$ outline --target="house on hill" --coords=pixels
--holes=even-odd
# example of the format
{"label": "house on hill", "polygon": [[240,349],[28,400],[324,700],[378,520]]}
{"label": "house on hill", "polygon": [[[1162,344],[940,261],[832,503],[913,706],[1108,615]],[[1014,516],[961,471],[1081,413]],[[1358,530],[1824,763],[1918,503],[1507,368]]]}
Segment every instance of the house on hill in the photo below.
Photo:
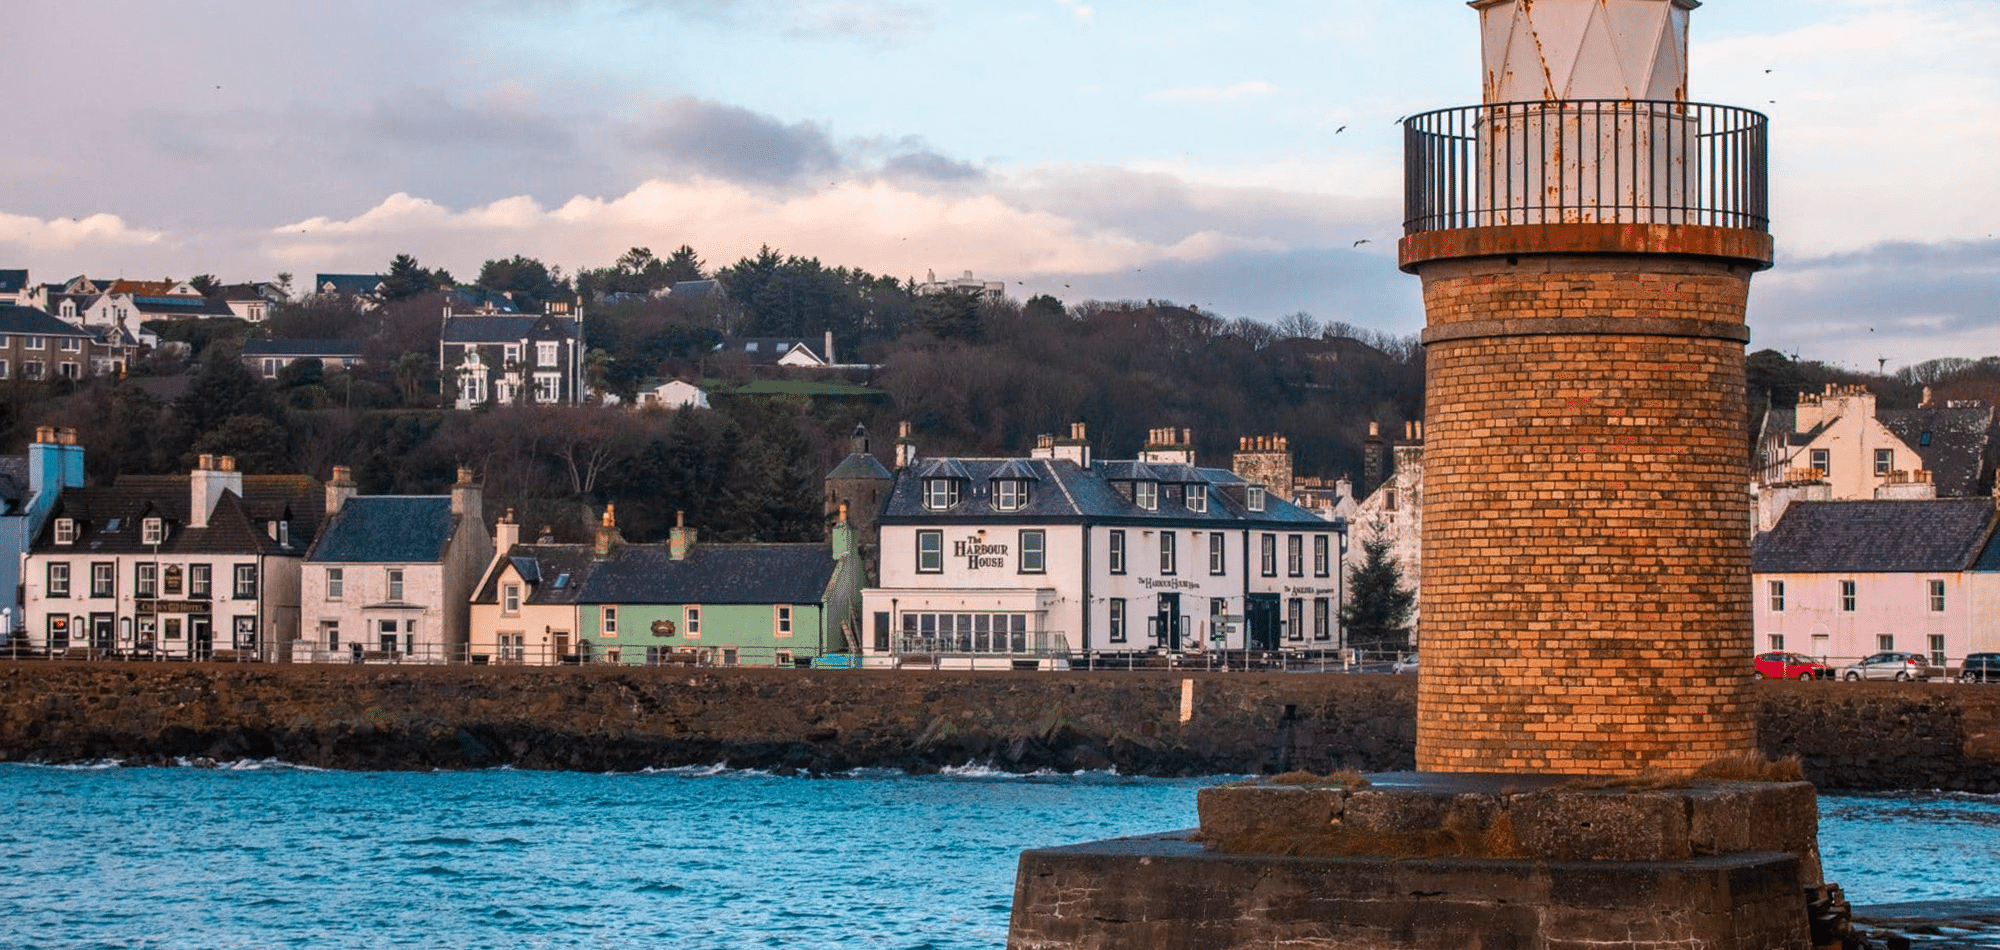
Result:
{"label": "house on hill", "polygon": [[0,303],[19,305],[28,305],[33,294],[29,271],[25,269],[0,269]]}
{"label": "house on hill", "polygon": [[1771,530],[1794,500],[1839,500],[1949,498],[1981,496],[1992,486],[1995,446],[1993,409],[1973,402],[1936,403],[1927,392],[1919,408],[1907,410],[1878,410],[1875,395],[1862,386],[1828,386],[1823,393],[1802,393],[1794,407],[1766,411],[1753,459],[1758,493],[1758,531]]}
{"label": "house on hill", "polygon": [[584,394],[581,315],[560,304],[550,304],[549,312],[539,315],[444,314],[439,345],[439,366],[450,387],[454,408],[469,409],[483,405],[509,405],[524,401],[539,404],[579,404]]}
{"label": "house on hill", "polygon": [[359,340],[329,339],[253,340],[244,341],[240,358],[246,367],[264,378],[275,378],[287,365],[300,360],[317,358],[326,369],[351,369],[364,361],[364,347]]}

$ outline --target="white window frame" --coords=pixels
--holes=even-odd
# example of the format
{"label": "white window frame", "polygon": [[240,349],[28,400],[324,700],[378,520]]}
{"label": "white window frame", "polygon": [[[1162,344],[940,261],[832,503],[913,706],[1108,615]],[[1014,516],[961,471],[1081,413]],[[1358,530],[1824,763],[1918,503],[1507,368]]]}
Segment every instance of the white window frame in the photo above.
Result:
{"label": "white window frame", "polygon": [[163,543],[165,534],[163,520],[156,517],[150,517],[142,520],[142,544],[149,545],[158,545]]}
{"label": "white window frame", "polygon": [[1841,613],[1851,613],[1857,611],[1858,601],[1858,583],[1853,580],[1840,580]]}
{"label": "white window frame", "polygon": [[1774,613],[1782,613],[1785,609],[1785,582],[1781,580],[1770,580],[1768,584],[1769,606],[1770,611]]}
{"label": "white window frame", "polygon": [[1158,497],[1158,485],[1150,481],[1139,481],[1134,483],[1134,502],[1139,508],[1149,511],[1157,511]]}
{"label": "white window frame", "polygon": [[958,503],[960,494],[957,480],[952,478],[931,478],[924,481],[924,504],[928,510],[943,510],[953,507]]}
{"label": "white window frame", "polygon": [[681,634],[685,639],[699,639],[701,635],[701,605],[685,605],[683,609],[683,618]]}
{"label": "white window frame", "polygon": [[1013,479],[998,479],[993,482],[992,505],[996,511],[1017,511],[1026,506],[1029,496],[1029,486],[1027,480]]}
{"label": "white window frame", "polygon": [[1248,486],[1246,493],[1246,506],[1249,511],[1256,512],[1261,512],[1265,510],[1266,502],[1266,490],[1261,486]]}
{"label": "white window frame", "polygon": [[344,569],[337,567],[326,568],[325,577],[325,598],[330,601],[338,601],[344,599]]}
{"label": "white window frame", "polygon": [[1331,547],[1329,535],[1321,533],[1313,535],[1313,553],[1314,577],[1331,577]]}
{"label": "white window frame", "polygon": [[212,565],[207,563],[190,563],[188,567],[188,581],[187,594],[190,599],[206,599],[213,597],[213,578]]}
{"label": "white window frame", "polygon": [[1892,449],[1884,448],[1877,448],[1874,453],[1874,465],[1875,475],[1879,477],[1889,474],[1893,469],[1894,459],[1894,453]]}
{"label": "white window frame", "polygon": [[405,585],[405,577],[403,568],[386,568],[385,573],[385,600],[392,602],[400,602],[404,601]]}
{"label": "white window frame", "polygon": [[521,601],[521,585],[510,583],[502,585],[501,607],[504,615],[509,616],[516,616],[520,613]]}
{"label": "white window frame", "polygon": [[141,599],[156,599],[159,592],[159,564],[151,562],[140,562],[135,565],[135,597]]}
{"label": "white window frame", "polygon": [[539,341],[535,344],[536,350],[536,363],[537,367],[551,368],[559,366],[560,354],[560,343],[551,341]]}
{"label": "white window frame", "polygon": [[773,637],[784,639],[792,638],[794,634],[793,627],[793,606],[786,604],[774,604],[773,609]]}
{"label": "white window frame", "polygon": [[1291,577],[1303,577],[1305,573],[1303,534],[1289,534],[1287,538],[1287,574]]}
{"label": "white window frame", "polygon": [[258,585],[256,564],[238,564],[233,566],[232,587],[232,597],[238,599],[253,599],[257,597]]}
{"label": "white window frame", "polygon": [[23,343],[23,348],[27,350],[40,351],[45,349],[45,337],[37,335],[25,335],[22,337]]}
{"label": "white window frame", "polygon": [[1822,477],[1830,477],[1830,449],[1816,448],[1809,451],[1809,467],[1819,472]]}
{"label": "white window frame", "polygon": [[1185,487],[1186,501],[1186,507],[1191,511],[1197,513],[1206,513],[1208,509],[1208,491],[1206,486],[1191,485]]}
{"label": "white window frame", "polygon": [[71,578],[69,562],[51,561],[47,566],[45,574],[46,580],[45,596],[52,598],[69,598],[71,590]]}
{"label": "white window frame", "polygon": [[1120,597],[1114,597],[1109,600],[1109,611],[1108,636],[1111,643],[1127,643],[1127,599]]}
{"label": "white window frame", "polygon": [[539,403],[558,403],[562,397],[561,389],[562,377],[559,372],[535,372],[532,377],[534,400]]}
{"label": "white window frame", "polygon": [[81,341],[73,337],[65,337],[61,339],[59,346],[62,352],[68,352],[72,353],[81,352],[82,348]]}
{"label": "white window frame", "polygon": [[1276,533],[1267,533],[1261,534],[1260,549],[1260,559],[1261,575],[1265,577],[1277,577],[1277,538]]}
{"label": "white window frame", "polygon": [[91,575],[90,582],[90,596],[94,598],[116,597],[116,562],[92,562],[90,566]]}
{"label": "white window frame", "polygon": [[600,605],[600,638],[615,638],[618,634],[618,607],[614,605]]}
{"label": "white window frame", "polygon": [[54,536],[54,543],[58,545],[70,545],[74,543],[77,533],[76,523],[73,519],[65,517],[56,519],[53,532]]}
{"label": "white window frame", "polygon": [[1928,583],[1929,595],[1929,608],[1931,612],[1944,612],[1946,608],[1946,585],[1943,579],[1930,579]]}

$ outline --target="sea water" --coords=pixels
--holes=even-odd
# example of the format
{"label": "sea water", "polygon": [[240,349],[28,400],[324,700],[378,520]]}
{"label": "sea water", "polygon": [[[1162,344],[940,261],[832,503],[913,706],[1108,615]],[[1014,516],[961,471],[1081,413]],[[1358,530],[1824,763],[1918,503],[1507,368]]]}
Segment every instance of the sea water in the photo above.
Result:
{"label": "sea water", "polygon": [[[0,766],[0,946],[86,948],[428,947],[897,948],[1000,948],[1004,943],[1016,862],[1021,849],[1191,827],[1196,788],[1217,781],[1140,779],[1101,773],[1018,776],[974,768],[925,777],[880,771],[807,778],[713,769],[594,775],[503,770],[447,773],[328,772],[264,762],[212,769]],[[1825,869],[1857,902],[2000,897],[2000,799],[1957,795],[1822,798]]]}

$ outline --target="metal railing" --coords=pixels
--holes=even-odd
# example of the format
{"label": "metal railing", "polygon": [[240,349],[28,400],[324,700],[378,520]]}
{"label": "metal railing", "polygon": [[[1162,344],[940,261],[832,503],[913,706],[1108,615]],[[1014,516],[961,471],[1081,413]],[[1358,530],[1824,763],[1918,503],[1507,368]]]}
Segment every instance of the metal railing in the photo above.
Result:
{"label": "metal railing", "polygon": [[1441,109],[1405,119],[1405,232],[1409,234],[1452,229],[1523,224],[1568,223],[1688,224],[1762,231],[1769,226],[1767,117],[1752,110],[1712,104],[1645,100],[1571,100],[1499,103]]}

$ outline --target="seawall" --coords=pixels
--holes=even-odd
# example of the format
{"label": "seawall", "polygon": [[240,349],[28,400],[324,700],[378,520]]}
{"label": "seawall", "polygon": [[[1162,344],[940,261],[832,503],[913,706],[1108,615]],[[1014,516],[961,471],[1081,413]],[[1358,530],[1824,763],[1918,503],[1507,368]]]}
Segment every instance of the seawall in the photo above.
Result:
{"label": "seawall", "polygon": [[[1348,675],[1136,672],[1067,674],[597,668],[348,667],[23,663],[0,665],[0,760],[53,762],[275,759],[311,766],[360,769],[457,769],[502,766],[597,771],[699,765],[827,771],[876,766],[922,772],[974,762],[1017,771],[1100,769],[1147,775],[1242,774],[1292,769],[1386,771],[1414,768],[1414,677]],[[2000,688],[1950,684],[1765,682],[1754,688],[1761,744],[1768,754],[1801,754],[1809,778],[1828,789],[1936,788],[2000,793]]]}

